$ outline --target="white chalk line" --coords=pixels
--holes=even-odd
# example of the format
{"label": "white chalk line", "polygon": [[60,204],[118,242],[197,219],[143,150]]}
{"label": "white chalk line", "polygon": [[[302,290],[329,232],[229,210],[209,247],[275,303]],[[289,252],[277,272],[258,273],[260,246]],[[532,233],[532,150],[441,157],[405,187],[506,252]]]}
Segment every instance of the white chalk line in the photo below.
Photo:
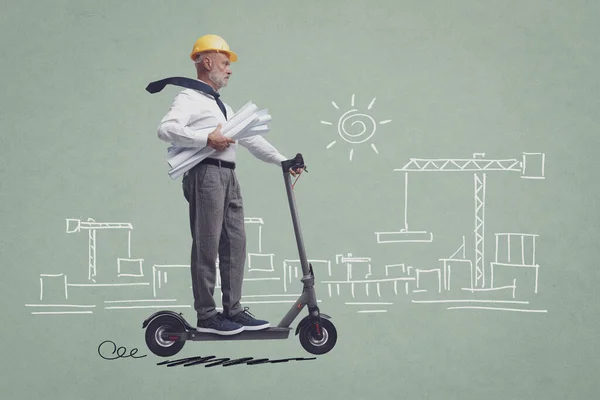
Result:
{"label": "white chalk line", "polygon": [[469,306],[457,306],[455,307],[450,307],[446,308],[449,310],[462,309],[479,309],[486,310],[507,311],[521,312],[538,313],[547,313],[547,310],[539,310],[517,309],[507,308],[491,307]]}
{"label": "white chalk line", "polygon": [[271,277],[269,278],[245,278],[242,280],[247,281],[258,281],[275,280],[280,280],[280,278],[278,277]]}
{"label": "white chalk line", "polygon": [[67,286],[76,287],[108,287],[129,286],[148,286],[151,284],[147,282],[144,283],[133,283],[111,284],[97,284],[99,283],[91,284],[67,284]]}
{"label": "white chalk line", "polygon": [[[153,308],[161,308],[165,306],[163,305],[149,305],[147,306],[113,306],[105,307],[105,309],[134,309]],[[191,308],[191,305],[168,305],[169,308]]]}
{"label": "white chalk line", "polygon": [[103,302],[106,303],[127,303],[146,302],[174,302],[178,300],[174,299],[142,299],[140,300],[107,300]]}
{"label": "white chalk line", "polygon": [[462,299],[458,300],[412,300],[412,303],[457,303],[461,302],[486,303],[501,303],[524,304],[529,304],[529,301],[522,301],[500,300],[484,300],[480,299],[478,300],[472,299],[473,300],[468,299]]}
{"label": "white chalk line", "polygon": [[[269,304],[288,303],[295,303],[298,301],[296,300],[279,300],[277,301],[249,301],[247,302],[245,301],[242,303],[247,304]],[[322,302],[322,300],[317,300],[318,303]]]}
{"label": "white chalk line", "polygon": [[66,307],[87,308],[93,308],[97,306],[95,305],[82,305],[62,304],[25,304],[26,307]]}
{"label": "white chalk line", "polygon": [[91,314],[94,312],[90,311],[64,311],[62,312],[32,312],[31,314],[38,315],[42,315],[61,314]]}

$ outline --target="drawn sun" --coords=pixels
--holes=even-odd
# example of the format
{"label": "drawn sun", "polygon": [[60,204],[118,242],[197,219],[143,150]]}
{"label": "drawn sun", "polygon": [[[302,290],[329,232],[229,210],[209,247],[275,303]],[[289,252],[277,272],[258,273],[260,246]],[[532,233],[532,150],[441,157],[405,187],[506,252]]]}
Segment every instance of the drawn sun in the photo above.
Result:
{"label": "drawn sun", "polygon": [[[351,108],[340,116],[337,123],[337,130],[340,137],[347,142],[353,145],[365,143],[374,136],[378,125],[372,116],[364,113],[359,113],[357,108],[355,108],[355,95],[353,94],[351,98]],[[373,98],[366,110],[371,110],[377,98]],[[335,139],[325,147],[329,149],[335,145],[337,141]],[[371,143],[371,147],[376,154],[379,154],[375,143]],[[354,148],[350,148],[349,160],[352,161],[354,152]],[[379,121],[379,125],[388,124],[391,120]],[[324,121],[320,122],[325,125],[333,125],[333,122]],[[332,100],[332,104],[338,111],[341,108]]]}

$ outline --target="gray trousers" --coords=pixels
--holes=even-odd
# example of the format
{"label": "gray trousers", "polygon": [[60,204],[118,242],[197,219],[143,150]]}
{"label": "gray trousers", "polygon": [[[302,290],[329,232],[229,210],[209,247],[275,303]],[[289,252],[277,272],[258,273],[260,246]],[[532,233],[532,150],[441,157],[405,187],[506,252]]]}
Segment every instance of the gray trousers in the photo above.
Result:
{"label": "gray trousers", "polygon": [[199,320],[209,318],[217,313],[215,301],[213,296],[216,283],[216,264],[218,255],[221,284],[223,312],[232,316],[243,310],[240,304],[246,254],[246,243],[243,207],[240,187],[233,169],[198,163],[183,179],[183,189],[184,195],[189,204],[190,228],[193,242],[190,262],[194,305]]}

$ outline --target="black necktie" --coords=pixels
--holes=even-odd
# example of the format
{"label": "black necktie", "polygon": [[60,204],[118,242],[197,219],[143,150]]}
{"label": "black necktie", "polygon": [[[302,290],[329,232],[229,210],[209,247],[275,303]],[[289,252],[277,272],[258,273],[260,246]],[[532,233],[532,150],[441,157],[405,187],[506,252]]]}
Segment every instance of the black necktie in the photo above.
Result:
{"label": "black necktie", "polygon": [[146,89],[149,93],[156,93],[162,91],[167,84],[169,84],[199,90],[213,96],[226,119],[227,119],[226,109],[223,103],[219,98],[220,94],[215,91],[211,86],[200,81],[183,77],[171,77],[149,83]]}

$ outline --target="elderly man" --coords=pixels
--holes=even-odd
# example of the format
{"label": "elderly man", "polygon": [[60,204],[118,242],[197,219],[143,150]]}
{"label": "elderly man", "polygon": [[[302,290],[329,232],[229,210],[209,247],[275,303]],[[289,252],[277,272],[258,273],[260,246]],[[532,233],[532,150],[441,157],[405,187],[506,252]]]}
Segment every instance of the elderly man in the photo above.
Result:
{"label": "elderly man", "polygon": [[[212,157],[206,159],[187,172],[183,178],[183,193],[189,205],[190,228],[193,241],[191,253],[191,274],[195,309],[197,313],[197,331],[231,336],[246,330],[258,330],[270,327],[267,321],[255,319],[240,303],[246,256],[246,243],[242,195],[235,171],[237,144],[242,145],[260,160],[279,166],[286,158],[260,135],[253,136],[235,141],[221,134],[221,124],[234,114],[231,108],[220,100],[219,90],[228,85],[232,72],[229,66],[239,58],[229,47],[223,38],[216,35],[204,35],[197,40],[190,55],[195,64],[197,75],[196,85],[174,84],[188,87],[176,95],[170,109],[161,121],[157,132],[159,138],[174,145],[202,147],[209,146],[217,150]],[[217,312],[214,297],[217,256],[220,269],[223,313]],[[218,126],[210,133],[201,133],[200,129],[209,126]]]}

